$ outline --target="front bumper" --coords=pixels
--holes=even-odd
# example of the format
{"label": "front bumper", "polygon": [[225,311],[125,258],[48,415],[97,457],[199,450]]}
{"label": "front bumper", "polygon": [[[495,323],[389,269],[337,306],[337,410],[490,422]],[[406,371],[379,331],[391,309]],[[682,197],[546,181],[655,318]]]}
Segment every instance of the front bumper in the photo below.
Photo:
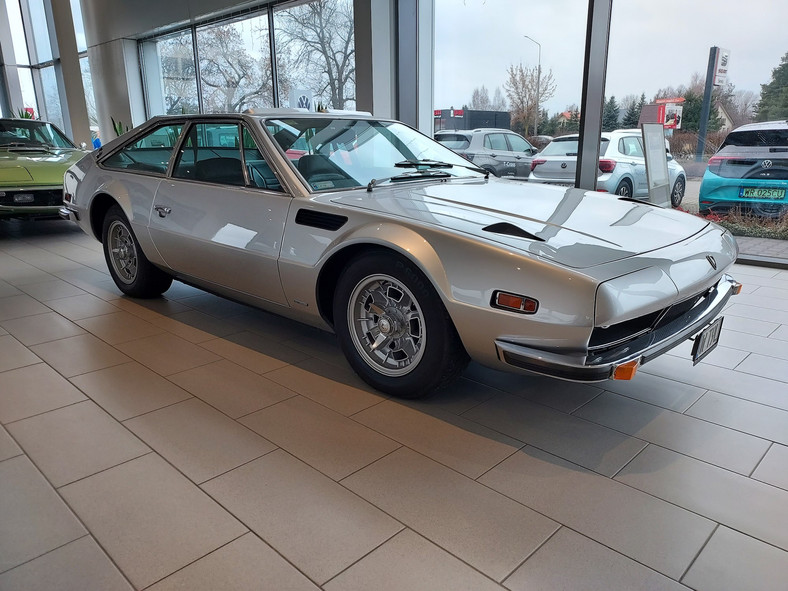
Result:
{"label": "front bumper", "polygon": [[564,353],[544,351],[497,339],[495,344],[499,360],[511,367],[553,377],[580,382],[597,382],[610,379],[619,366],[636,361],[641,365],[665,353],[699,332],[714,320],[734,293],[738,293],[740,286],[730,275],[724,275],[703,302],[667,325],[629,341],[614,349],[600,353]]}

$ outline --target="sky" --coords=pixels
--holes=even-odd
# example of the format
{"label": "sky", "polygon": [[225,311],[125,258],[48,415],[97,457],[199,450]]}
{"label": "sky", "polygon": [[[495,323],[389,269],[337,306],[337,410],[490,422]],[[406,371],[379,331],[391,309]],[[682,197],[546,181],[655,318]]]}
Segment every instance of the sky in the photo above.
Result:
{"label": "sky", "polygon": [[[760,91],[761,85],[770,82],[772,71],[788,51],[788,0],[614,0],[606,81],[606,95],[620,99],[627,95],[644,93],[649,101],[660,87],[688,85],[694,72],[706,74],[710,47],[717,46],[730,50],[729,81],[739,90]],[[543,75],[551,70],[557,87],[554,97],[541,105],[552,115],[580,102],[588,5],[587,0],[435,0],[435,61],[434,84],[435,108],[459,107],[469,102],[474,88],[484,85],[492,97],[496,87],[503,89],[508,66],[520,63],[529,67],[537,66],[538,46],[523,36],[527,35],[541,44],[541,64]]]}

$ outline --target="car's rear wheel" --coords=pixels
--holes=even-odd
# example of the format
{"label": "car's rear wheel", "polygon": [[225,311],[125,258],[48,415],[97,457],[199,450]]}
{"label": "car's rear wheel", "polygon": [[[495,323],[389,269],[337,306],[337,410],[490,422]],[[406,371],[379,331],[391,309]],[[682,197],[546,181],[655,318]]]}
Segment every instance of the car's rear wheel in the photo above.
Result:
{"label": "car's rear wheel", "polygon": [[753,202],[751,208],[752,212],[757,216],[765,218],[778,219],[788,215],[788,206],[780,203],[760,202]]}
{"label": "car's rear wheel", "polygon": [[631,182],[627,179],[623,179],[618,185],[615,191],[615,195],[616,194],[623,197],[632,197],[633,192],[632,191],[632,186]]}
{"label": "car's rear wheel", "polygon": [[685,194],[686,186],[685,182],[684,177],[679,176],[675,182],[671,194],[671,203],[672,207],[678,207],[681,203]]}
{"label": "car's rear wheel", "polygon": [[343,271],[336,288],[333,305],[335,330],[344,353],[354,370],[368,383],[377,389],[400,398],[421,398],[443,386],[460,373],[468,362],[468,358],[449,316],[435,290],[420,270],[410,262],[394,254],[375,252],[356,257]]}
{"label": "car's rear wheel", "polygon": [[105,257],[111,276],[118,287],[123,293],[133,297],[142,298],[158,297],[170,287],[172,278],[149,262],[142,250],[121,207],[114,204],[107,212],[103,222],[102,240]]}

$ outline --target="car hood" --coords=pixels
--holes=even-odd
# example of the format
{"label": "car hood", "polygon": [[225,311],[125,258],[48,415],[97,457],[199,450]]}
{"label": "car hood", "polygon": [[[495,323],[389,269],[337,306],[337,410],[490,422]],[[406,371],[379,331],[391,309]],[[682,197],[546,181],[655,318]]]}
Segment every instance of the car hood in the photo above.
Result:
{"label": "car hood", "polygon": [[76,149],[25,149],[13,148],[11,149],[0,149],[0,185],[13,185],[17,186],[34,185],[50,185],[61,186],[63,182],[63,176],[67,168],[81,159],[87,152]]}
{"label": "car hood", "polygon": [[513,181],[490,179],[486,181],[454,181],[438,184],[379,187],[370,192],[361,191],[331,196],[329,200],[342,206],[374,211],[384,215],[409,219],[415,222],[451,228],[466,234],[502,244],[514,250],[525,251],[573,268],[587,268],[659,249],[684,240],[708,227],[707,221],[684,213],[639,202],[628,201],[609,194]]}

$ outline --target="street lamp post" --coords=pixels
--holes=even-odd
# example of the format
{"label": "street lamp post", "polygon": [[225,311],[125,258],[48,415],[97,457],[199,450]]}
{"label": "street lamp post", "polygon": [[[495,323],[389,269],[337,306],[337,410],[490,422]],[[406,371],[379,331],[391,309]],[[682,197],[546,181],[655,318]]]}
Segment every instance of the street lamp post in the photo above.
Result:
{"label": "street lamp post", "polygon": [[523,35],[525,38],[530,40],[535,43],[538,47],[538,64],[537,75],[536,98],[536,105],[534,119],[534,136],[538,135],[539,105],[540,78],[541,76],[541,44],[529,36],[527,35]]}

